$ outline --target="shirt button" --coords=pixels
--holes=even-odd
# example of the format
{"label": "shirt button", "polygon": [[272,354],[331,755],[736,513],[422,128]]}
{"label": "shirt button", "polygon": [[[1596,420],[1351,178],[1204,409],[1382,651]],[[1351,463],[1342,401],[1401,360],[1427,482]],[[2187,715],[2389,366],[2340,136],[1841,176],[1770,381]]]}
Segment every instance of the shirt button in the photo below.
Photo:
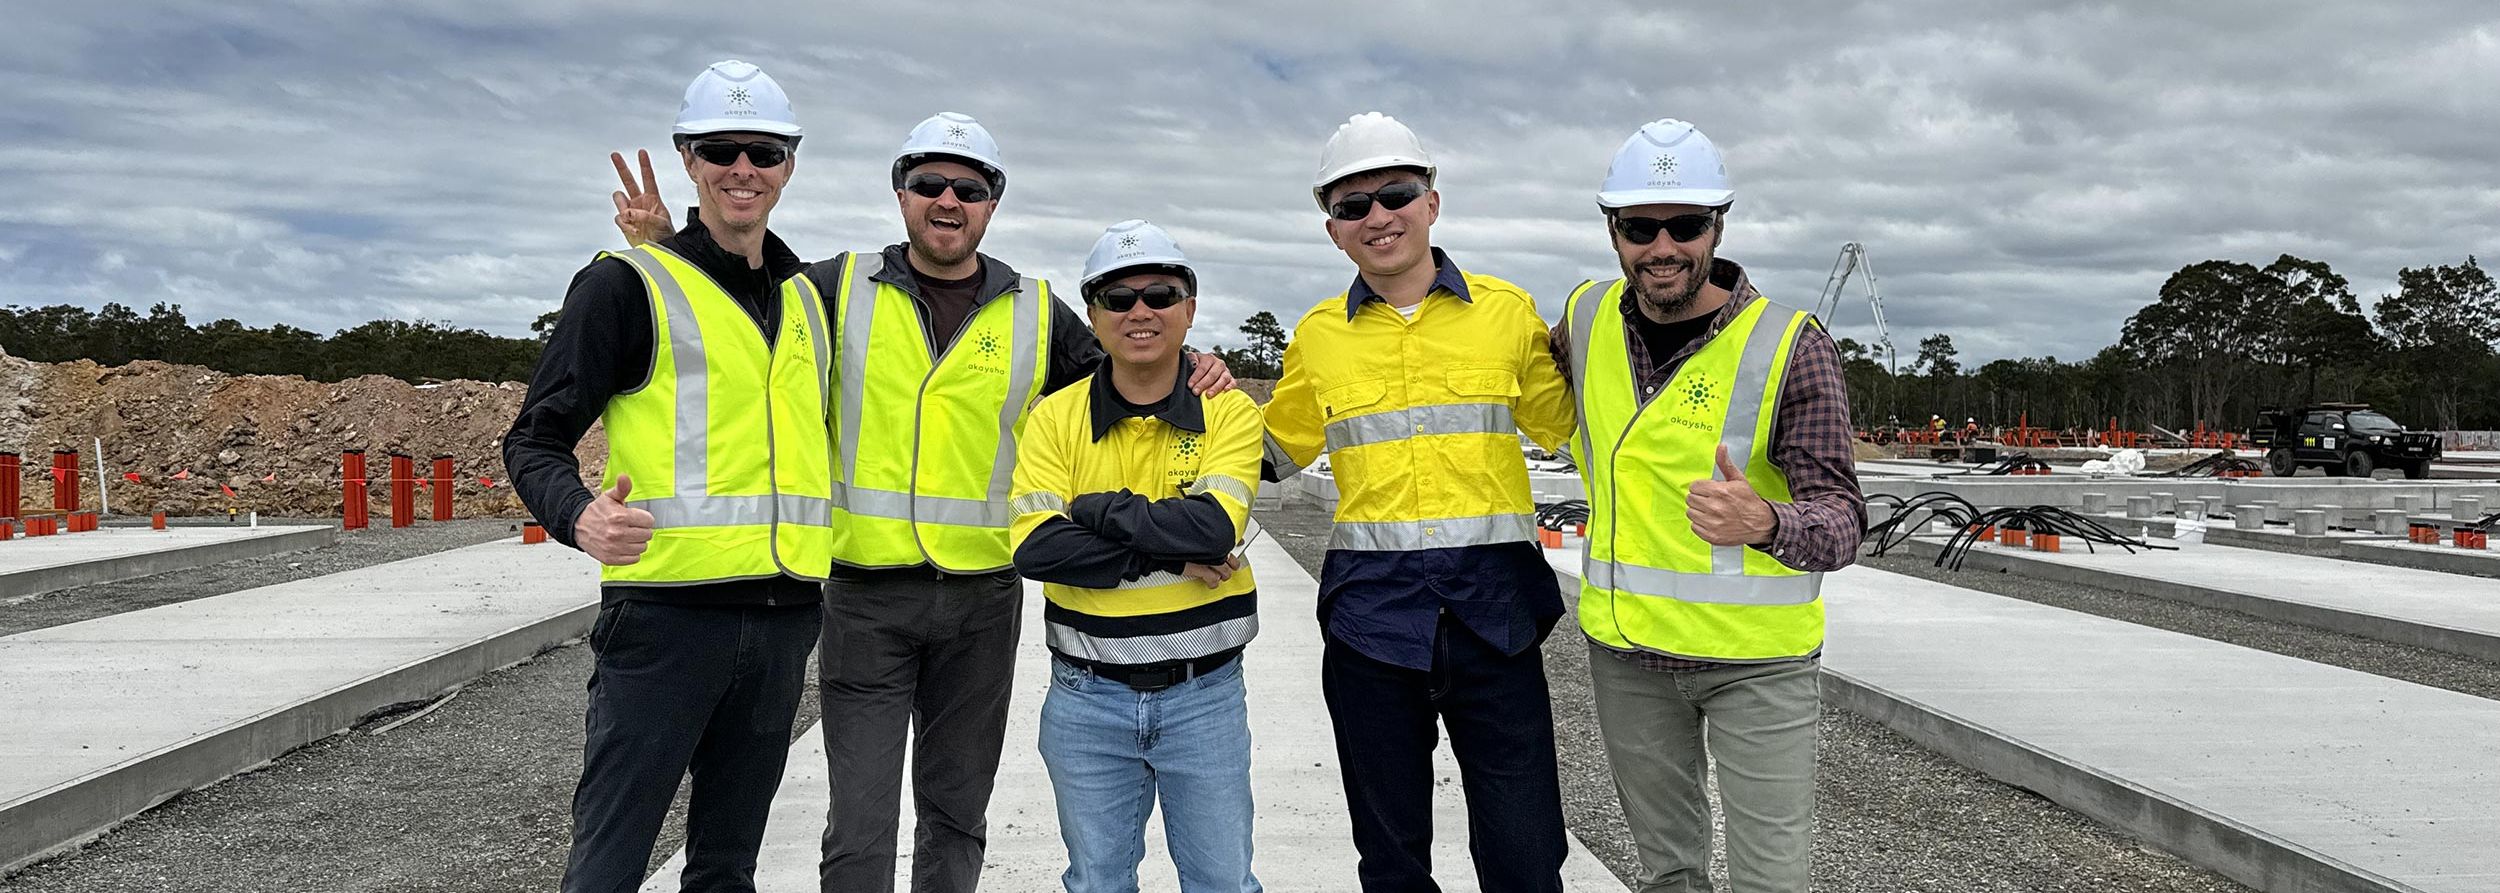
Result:
{"label": "shirt button", "polygon": [[1426,430],[1426,426],[1420,423],[1415,426],[1415,432],[1418,434],[1423,434]]}
{"label": "shirt button", "polygon": [[1437,527],[1426,527],[1424,533],[1428,536],[1437,536]]}

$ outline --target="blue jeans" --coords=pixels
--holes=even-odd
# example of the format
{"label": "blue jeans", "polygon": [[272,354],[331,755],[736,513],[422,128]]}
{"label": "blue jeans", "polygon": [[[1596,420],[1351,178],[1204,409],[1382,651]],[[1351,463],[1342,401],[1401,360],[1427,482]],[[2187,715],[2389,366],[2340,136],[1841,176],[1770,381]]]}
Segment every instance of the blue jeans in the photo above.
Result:
{"label": "blue jeans", "polygon": [[1062,879],[1068,893],[1136,893],[1146,825],[1160,794],[1168,847],[1174,859],[1182,893],[1257,893],[1262,889],[1251,872],[1253,804],[1249,780],[1250,736],[1240,659],[1201,677],[1158,691],[1143,692],[1054,659],[1053,682],[1040,714],[1040,751],[1052,781],[1063,838],[1071,862]]}

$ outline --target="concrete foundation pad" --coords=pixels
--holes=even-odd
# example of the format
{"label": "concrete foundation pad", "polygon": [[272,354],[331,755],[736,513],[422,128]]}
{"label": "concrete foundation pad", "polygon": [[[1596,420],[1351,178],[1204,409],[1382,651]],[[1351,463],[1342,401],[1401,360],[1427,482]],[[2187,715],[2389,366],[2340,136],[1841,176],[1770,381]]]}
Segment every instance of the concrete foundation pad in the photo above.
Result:
{"label": "concrete foundation pad", "polygon": [[1864,568],[1853,568],[1825,577],[1831,636],[1824,657],[1826,699],[1884,723],[1922,745],[2261,890],[2466,893],[2500,886],[2500,749],[2500,702]]}
{"label": "concrete foundation pad", "polygon": [[[1330,723],[1318,680],[1323,643],[1315,615],[1317,585],[1272,538],[1252,545],[1249,558],[1259,581],[1261,632],[1243,656],[1252,734],[1252,785],[1256,807],[1254,872],[1268,891],[1336,891],[1357,889],[1356,868]],[[990,829],[981,889],[1018,892],[1058,890],[1068,859],[1059,835],[1055,798],[1037,748],[1041,702],[1051,683],[1041,615],[1045,601],[1038,584],[1027,583],[1025,623],[1002,763],[988,817]],[[793,745],[769,821],[755,879],[760,890],[814,890],[829,795],[821,733],[809,732]],[[1455,893],[1478,890],[1468,851],[1466,818],[1456,763],[1445,745],[1435,751],[1436,794],[1433,863],[1441,889]],[[1626,888],[1574,838],[1563,872],[1564,889],[1576,893],[1622,893]],[[1144,890],[1180,890],[1159,818],[1150,821],[1139,876]],[[913,824],[908,768],[898,840],[897,890],[909,890]],[[681,849],[641,889],[654,893],[674,893],[686,857]]]}
{"label": "concrete foundation pad", "polygon": [[[2301,535],[2288,526],[2268,526],[2254,516],[2243,513],[2228,520],[2210,516],[2205,519],[2205,543],[2306,555],[2340,556],[2343,544],[2354,542],[2379,542],[2404,539],[2402,532],[2392,535],[2356,531],[2330,530],[2315,536]],[[2121,534],[2160,541],[2176,539],[2177,518],[2134,519],[2112,514],[2086,516]]]}
{"label": "concrete foundation pad", "polygon": [[207,527],[176,527],[161,531],[143,528],[109,527],[87,532],[0,541],[0,604],[63,589],[146,576],[222,562],[317,548],[336,541],[337,527],[319,526]]}
{"label": "concrete foundation pad", "polygon": [[[1964,569],[2002,570],[2026,576],[2101,587],[2224,609],[2364,637],[2431,649],[2500,663],[2500,581],[2398,567],[2367,565],[2332,558],[2232,548],[2216,544],[2131,553],[2110,549],[2045,553],[1982,543],[1969,550]],[[1910,553],[1934,556],[1943,547],[1941,538],[1912,539]]]}
{"label": "concrete foundation pad", "polygon": [[516,539],[0,638],[0,791],[0,871],[77,843],[176,794],[205,786],[340,730],[376,709],[431,696],[587,632],[597,607],[597,565],[576,551],[549,544],[523,546]]}
{"label": "concrete foundation pad", "polygon": [[2500,578],[2500,552],[2457,548],[2448,544],[2432,545],[2416,544],[2399,538],[2384,541],[2350,543],[2343,547],[2343,556],[2351,560],[2451,574]]}

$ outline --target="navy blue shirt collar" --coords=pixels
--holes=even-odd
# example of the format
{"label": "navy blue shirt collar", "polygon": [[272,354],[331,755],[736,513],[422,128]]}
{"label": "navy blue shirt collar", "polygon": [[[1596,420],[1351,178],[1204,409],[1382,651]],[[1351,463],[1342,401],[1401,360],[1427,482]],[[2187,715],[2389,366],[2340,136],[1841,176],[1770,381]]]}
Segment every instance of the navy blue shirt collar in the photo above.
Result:
{"label": "navy blue shirt collar", "polygon": [[[1446,290],[1463,301],[1472,302],[1472,296],[1460,270],[1449,259],[1443,250],[1436,246],[1430,249],[1436,272],[1432,285],[1432,290]],[[1358,274],[1347,293],[1346,308],[1348,319],[1352,320],[1364,304],[1376,300],[1386,302],[1385,298],[1380,295]]]}
{"label": "navy blue shirt collar", "polygon": [[1158,418],[1180,430],[1196,433],[1206,432],[1201,401],[1188,387],[1192,364],[1185,356],[1176,375],[1174,388],[1160,404],[1133,411],[1120,395],[1112,381],[1111,361],[1107,358],[1093,376],[1089,401],[1093,440],[1098,442],[1121,420],[1132,417]]}

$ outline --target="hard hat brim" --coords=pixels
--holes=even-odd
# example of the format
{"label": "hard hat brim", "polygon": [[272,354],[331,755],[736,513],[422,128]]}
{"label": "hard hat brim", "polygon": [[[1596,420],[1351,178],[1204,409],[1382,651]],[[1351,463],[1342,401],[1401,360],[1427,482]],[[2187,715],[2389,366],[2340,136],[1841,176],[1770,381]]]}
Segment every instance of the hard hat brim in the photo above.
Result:
{"label": "hard hat brim", "polygon": [[1080,296],[1089,296],[1097,285],[1116,276],[1134,271],[1166,271],[1180,276],[1188,283],[1193,296],[1197,289],[1197,280],[1194,270],[1185,259],[1171,256],[1139,256],[1102,270],[1088,272],[1080,282]]}
{"label": "hard hat brim", "polygon": [[753,118],[716,118],[677,123],[674,134],[692,136],[731,132],[751,132],[793,137],[803,136],[803,128],[796,124],[770,121]]}
{"label": "hard hat brim", "polygon": [[1717,208],[1731,204],[1734,196],[1733,189],[1715,189],[1664,188],[1628,190],[1600,191],[1596,197],[1600,208],[1613,209],[1656,204],[1682,204]]}

